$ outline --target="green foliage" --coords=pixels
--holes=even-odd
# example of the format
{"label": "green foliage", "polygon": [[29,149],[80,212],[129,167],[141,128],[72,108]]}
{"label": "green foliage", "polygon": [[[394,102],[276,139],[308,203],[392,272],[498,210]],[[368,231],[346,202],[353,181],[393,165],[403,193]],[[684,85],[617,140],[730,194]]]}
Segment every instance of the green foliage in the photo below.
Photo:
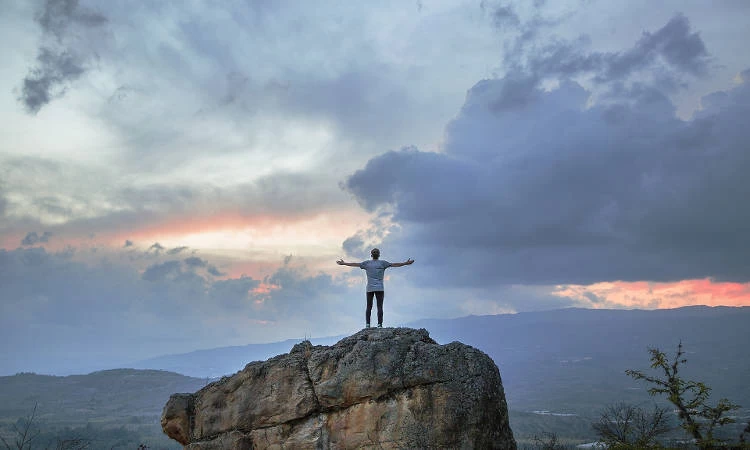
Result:
{"label": "green foliage", "polygon": [[725,440],[717,438],[714,433],[717,428],[735,422],[727,413],[739,409],[739,405],[734,404],[725,398],[720,399],[714,407],[707,403],[712,389],[702,382],[684,380],[679,373],[680,365],[687,363],[681,341],[673,359],[669,361],[665,353],[656,348],[649,348],[651,368],[661,372],[663,376],[651,376],[636,370],[626,370],[627,374],[637,380],[645,380],[653,386],[647,390],[652,397],[662,393],[677,409],[678,417],[681,422],[681,427],[695,440],[695,444],[700,448],[712,448],[724,444]]}

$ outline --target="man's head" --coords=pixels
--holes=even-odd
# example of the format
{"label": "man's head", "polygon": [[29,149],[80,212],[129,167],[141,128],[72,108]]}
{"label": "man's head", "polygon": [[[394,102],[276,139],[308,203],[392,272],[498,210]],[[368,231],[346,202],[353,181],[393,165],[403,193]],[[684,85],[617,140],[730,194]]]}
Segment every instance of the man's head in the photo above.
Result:
{"label": "man's head", "polygon": [[375,248],[371,250],[371,253],[372,259],[376,259],[375,260],[379,259],[380,254],[380,250],[377,248]]}

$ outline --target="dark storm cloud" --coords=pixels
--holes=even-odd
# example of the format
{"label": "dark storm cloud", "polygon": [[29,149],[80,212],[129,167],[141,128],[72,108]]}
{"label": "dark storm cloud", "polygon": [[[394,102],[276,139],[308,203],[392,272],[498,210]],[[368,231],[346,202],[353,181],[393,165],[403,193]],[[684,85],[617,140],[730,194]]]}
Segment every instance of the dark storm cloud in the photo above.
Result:
{"label": "dark storm cloud", "polygon": [[[534,46],[539,35],[546,29],[552,28],[564,22],[571,13],[555,16],[550,16],[543,12],[544,3],[535,1],[533,11],[528,19],[522,19],[516,10],[513,3],[501,4],[493,6],[491,18],[492,23],[503,35],[503,46],[504,50],[503,65],[507,68],[518,68],[523,64],[528,50]],[[481,8],[485,10],[484,1]]]}
{"label": "dark storm cloud", "polygon": [[53,234],[49,232],[45,232],[40,235],[35,232],[29,232],[24,238],[21,242],[21,246],[32,246],[38,243],[45,243],[49,242],[49,239]]}
{"label": "dark storm cloud", "polygon": [[370,226],[365,230],[359,230],[355,235],[351,236],[344,241],[342,245],[347,257],[360,258],[364,255],[369,255],[372,248],[378,246],[383,240],[388,233],[396,231],[399,228],[389,222],[389,214],[382,212],[370,220]]}
{"label": "dark storm cloud", "polygon": [[226,273],[220,271],[216,266],[212,265],[208,265],[206,269],[206,270],[209,274],[217,277],[226,275]]}
{"label": "dark storm cloud", "polygon": [[44,31],[53,35],[60,41],[64,38],[71,24],[76,24],[89,27],[104,25],[108,20],[102,15],[93,11],[80,7],[79,0],[46,0],[42,12],[37,16],[37,21]]}
{"label": "dark storm cloud", "polygon": [[269,313],[269,317],[275,320],[283,320],[298,315],[305,317],[318,317],[322,321],[326,317],[330,318],[331,312],[341,310],[341,299],[347,298],[348,288],[344,283],[338,282],[328,274],[307,275],[302,271],[285,264],[273,274],[264,278],[264,283],[278,287],[270,291],[265,297],[264,306]]}
{"label": "dark storm cloud", "polygon": [[[562,58],[534,66],[549,73],[509,72],[504,78],[479,82],[469,92],[459,116],[446,127],[444,152],[439,154],[407,149],[378,156],[347,179],[345,186],[370,212],[388,206],[404,229],[387,237],[382,245],[413,251],[426,269],[415,270],[415,278],[423,284],[484,286],[505,283],[550,284],[626,280],[668,281],[689,278],[714,277],[721,280],[750,281],[750,269],[744,256],[750,251],[750,210],[742,206],[750,194],[748,142],[750,129],[742,123],[750,111],[750,82],[704,98],[704,109],[688,122],[675,117],[675,107],[658,85],[635,80],[611,83],[604,102],[588,106],[591,93],[575,82],[562,79],[559,87],[547,92],[536,84],[541,77],[590,70],[608,75],[601,57],[569,49],[572,69],[563,70]],[[648,52],[657,52],[663,60],[653,62],[699,75],[705,67],[705,51],[696,34],[687,32],[686,20],[679,15],[659,31],[645,34],[633,49],[640,49],[640,56],[618,66],[619,75],[652,63]],[[362,236],[354,236],[347,241],[347,247],[361,246]]]}
{"label": "dark storm cloud", "polygon": [[531,56],[529,66],[530,72],[546,76],[571,76],[581,73],[593,73],[597,82],[604,83],[627,78],[635,72],[658,67],[673,69],[679,74],[686,74],[696,77],[704,76],[709,72],[710,56],[698,32],[691,32],[690,23],[685,15],[677,14],[665,25],[654,33],[645,32],[632,48],[621,52],[600,52],[582,53],[579,48],[587,43],[587,37],[582,37],[573,42],[558,40],[541,47],[537,53]]}
{"label": "dark storm cloud", "polygon": [[123,246],[124,247],[129,247],[133,246],[133,242],[129,240],[126,240]]}
{"label": "dark storm cloud", "polygon": [[[426,215],[439,215],[450,213],[442,208],[455,203],[442,201],[440,197],[446,197],[450,200],[462,201],[452,184],[453,178],[457,175],[467,175],[471,173],[471,164],[459,159],[447,158],[440,154],[420,152],[414,146],[397,152],[392,151],[368,161],[365,169],[357,172],[346,182],[345,187],[350,190],[365,209],[373,211],[380,205],[388,203],[411,204],[428,199],[417,199],[411,194],[419,189],[425,178],[446,181],[437,183],[430,183],[430,188],[434,193],[429,203],[415,209]],[[412,177],[417,172],[423,173],[418,177]]]}
{"label": "dark storm cloud", "polygon": [[206,272],[211,275],[217,277],[227,275],[222,272],[214,265],[209,263],[205,260],[194,256],[186,258],[182,261],[189,267],[194,268],[205,268]]}
{"label": "dark storm cloud", "polygon": [[188,249],[188,247],[186,246],[178,246],[180,247],[176,247],[169,250],[167,252],[168,255],[174,255],[182,252],[183,251]]}
{"label": "dark storm cloud", "polygon": [[86,48],[85,36],[80,31],[100,27],[108,21],[104,16],[80,6],[78,0],[47,0],[37,18],[37,22],[43,30],[43,43],[39,49],[35,65],[22,82],[20,99],[29,113],[35,114],[54,98],[62,96],[65,92],[69,83],[76,80],[85,72],[88,60],[94,56],[90,50]]}
{"label": "dark storm cloud", "polygon": [[182,273],[180,261],[174,260],[154,264],[150,266],[143,272],[142,277],[143,280],[154,282],[157,281],[161,281],[178,276]]}
{"label": "dark storm cloud", "polygon": [[493,14],[493,22],[495,26],[501,29],[507,26],[512,27],[516,27],[520,26],[521,22],[519,16],[515,12],[512,7],[507,5],[503,5],[496,8]]}
{"label": "dark storm cloud", "polygon": [[564,18],[544,18],[537,13],[528,21],[521,21],[512,6],[500,6],[495,9],[494,16],[495,25],[502,30],[508,28],[517,30],[516,35],[505,44],[504,65],[512,72],[525,74],[516,81],[525,83],[516,97],[521,99],[523,92],[528,92],[528,84],[535,85],[545,77],[573,77],[579,75],[592,76],[593,81],[602,84],[625,80],[634,75],[646,73],[659,79],[663,87],[673,89],[685,83],[681,81],[685,76],[702,77],[709,73],[711,58],[699,33],[692,31],[687,17],[679,13],[674,16],[661,28],[654,32],[645,31],[632,48],[619,52],[584,52],[580,50],[589,44],[589,39],[585,34],[570,42],[556,37],[545,43],[538,43],[540,30],[559,24]]}
{"label": "dark storm cloud", "polygon": [[241,278],[217,281],[212,284],[208,293],[208,297],[214,302],[229,310],[246,310],[248,306],[252,301],[251,291],[259,285],[261,282],[250,277],[239,277]]}
{"label": "dark storm cloud", "polygon": [[[142,274],[142,279],[148,281],[152,282],[185,278],[192,279],[196,277],[205,278],[206,273],[213,276],[221,276],[225,275],[214,265],[205,260],[195,256],[191,256],[182,260],[170,260],[150,265]],[[205,269],[205,271],[199,271],[199,269]]]}
{"label": "dark storm cloud", "polygon": [[150,246],[148,250],[148,252],[154,251],[154,253],[158,254],[165,249],[164,248],[160,243],[156,242]]}
{"label": "dark storm cloud", "polygon": [[183,260],[185,264],[191,267],[204,267],[207,265],[207,261],[204,260],[198,257],[192,256],[187,258]]}
{"label": "dark storm cloud", "polygon": [[[638,72],[651,71],[664,88],[673,89],[685,84],[681,80],[687,75],[694,77],[703,77],[709,73],[711,58],[698,32],[691,32],[689,21],[683,14],[677,14],[665,26],[653,33],[646,32],[631,49],[623,52],[607,53],[593,53],[577,60],[575,56],[567,60],[563,58],[548,58],[547,61],[564,61],[568,64],[558,65],[557,72],[561,74],[581,72],[596,71],[594,81],[601,83],[620,81]],[[575,55],[575,51],[568,51],[568,55]],[[546,70],[553,69],[547,66]]]}
{"label": "dark storm cloud", "polygon": [[56,51],[49,48],[41,48],[37,57],[37,64],[23,80],[21,99],[28,112],[35,114],[55,97],[62,96],[65,92],[67,82],[75,80],[84,73],[83,60],[79,57],[67,51]]}
{"label": "dark storm cloud", "polygon": [[356,234],[358,235],[351,236],[344,240],[342,247],[344,251],[347,255],[357,255],[366,254],[366,246],[365,241],[360,234]]}
{"label": "dark storm cloud", "polygon": [[709,56],[705,46],[698,32],[691,32],[688,18],[681,14],[677,14],[665,26],[653,33],[644,32],[642,37],[631,50],[617,54],[607,55],[605,74],[608,78],[620,78],[635,69],[641,68],[650,63],[656,58],[660,56],[671,66],[678,70],[696,76],[706,75],[708,71]]}

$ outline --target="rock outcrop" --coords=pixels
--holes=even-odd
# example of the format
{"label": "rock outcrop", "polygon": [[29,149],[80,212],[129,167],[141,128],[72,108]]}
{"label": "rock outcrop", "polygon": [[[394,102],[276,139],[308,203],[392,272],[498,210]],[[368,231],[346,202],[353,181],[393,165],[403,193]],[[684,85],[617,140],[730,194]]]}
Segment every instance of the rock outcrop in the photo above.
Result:
{"label": "rock outcrop", "polygon": [[445,345],[437,344],[424,329],[385,328],[363,330],[331,346],[313,346],[307,341],[295,345],[289,353],[261,362],[253,362],[234,375],[210,384],[194,394],[174,394],[165,406],[161,421],[164,432],[191,450],[290,448],[294,449],[415,448],[516,449],[516,444],[509,426],[507,407],[499,372],[493,361],[481,351],[457,342]]}

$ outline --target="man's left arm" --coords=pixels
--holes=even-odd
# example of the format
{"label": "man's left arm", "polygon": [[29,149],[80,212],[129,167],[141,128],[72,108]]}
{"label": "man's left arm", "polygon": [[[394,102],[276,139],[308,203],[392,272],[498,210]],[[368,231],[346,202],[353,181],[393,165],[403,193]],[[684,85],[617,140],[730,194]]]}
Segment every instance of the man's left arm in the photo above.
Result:
{"label": "man's left arm", "polygon": [[400,267],[413,264],[414,262],[414,260],[410,258],[407,261],[399,263],[391,263],[391,267]]}
{"label": "man's left arm", "polygon": [[339,265],[340,265],[352,267],[360,267],[360,264],[362,263],[354,263],[344,262],[343,259],[342,259],[335,262]]}

